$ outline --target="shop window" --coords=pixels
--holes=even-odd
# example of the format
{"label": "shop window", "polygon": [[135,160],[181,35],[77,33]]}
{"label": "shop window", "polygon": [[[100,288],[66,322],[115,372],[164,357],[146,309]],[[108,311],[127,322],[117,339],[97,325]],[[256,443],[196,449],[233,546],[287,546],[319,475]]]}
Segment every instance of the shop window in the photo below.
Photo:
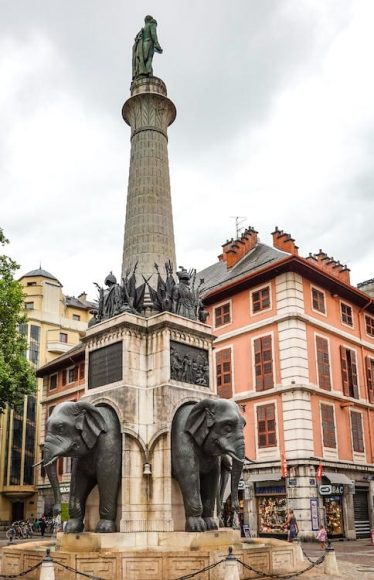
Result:
{"label": "shop window", "polygon": [[264,310],[270,308],[270,286],[265,286],[267,287],[262,288],[257,291],[252,292],[251,296],[252,300],[252,313],[255,314]]}
{"label": "shop window", "polygon": [[254,340],[255,375],[256,389],[258,391],[269,389],[274,386],[272,352],[272,335],[261,337]]}
{"label": "shop window", "polygon": [[345,324],[352,327],[353,325],[353,317],[352,310],[351,306],[348,305],[344,303],[341,303],[341,321]]}
{"label": "shop window", "polygon": [[356,356],[354,351],[348,348],[342,346],[340,347],[341,363],[342,376],[343,390],[343,395],[358,399],[359,398],[358,381],[357,369],[356,360]]}
{"label": "shop window", "polygon": [[316,336],[317,365],[318,375],[318,383],[320,388],[327,390],[331,390],[330,366],[329,357],[328,340],[320,336]]}
{"label": "shop window", "polygon": [[50,375],[49,384],[49,390],[53,390],[53,389],[57,388],[57,380],[58,376],[56,372],[55,374]]}
{"label": "shop window", "polygon": [[277,445],[276,429],[275,412],[275,404],[268,404],[266,405],[261,405],[257,407],[257,418],[258,440],[258,448],[273,447]]}
{"label": "shop window", "polygon": [[332,496],[330,497],[324,497],[323,502],[325,510],[325,514],[327,527],[328,537],[341,537],[344,533],[343,515],[342,500],[341,496]]}
{"label": "shop window", "polygon": [[321,313],[326,314],[325,299],[325,295],[322,291],[315,289],[317,288],[312,288],[312,306],[313,310],[314,310]]}
{"label": "shop window", "polygon": [[218,395],[223,398],[231,398],[233,394],[232,389],[232,371],[231,354],[231,350],[229,347],[228,349],[224,349],[216,353],[216,366],[217,388]]}
{"label": "shop window", "polygon": [[368,399],[370,403],[374,403],[374,359],[371,358],[367,356],[366,359],[366,373],[367,383],[368,395]]}
{"label": "shop window", "polygon": [[366,315],[365,317],[366,331],[369,336],[374,337],[374,318],[371,317]]}
{"label": "shop window", "polygon": [[334,407],[331,405],[321,404],[321,419],[322,425],[323,443],[324,447],[332,448],[335,449],[336,447],[335,420],[334,422]]}
{"label": "shop window", "polygon": [[62,331],[59,335],[59,339],[61,343],[67,343],[68,341],[68,334],[66,333],[62,333]]}
{"label": "shop window", "polygon": [[25,309],[28,310],[33,310],[34,308],[34,302],[25,302]]}
{"label": "shop window", "polygon": [[222,305],[215,308],[214,311],[214,316],[215,326],[216,328],[223,325],[229,324],[231,321],[231,306],[230,302],[227,303]]}
{"label": "shop window", "polygon": [[358,453],[363,453],[364,451],[363,431],[362,426],[362,417],[360,413],[351,410],[351,420],[352,440],[353,450]]}
{"label": "shop window", "polygon": [[67,379],[68,383],[72,383],[77,381],[78,379],[78,367],[71,367],[73,368],[69,368],[67,372],[68,376]]}
{"label": "shop window", "polygon": [[[257,505],[258,515],[258,528],[259,534],[264,535],[270,534],[273,535],[284,535],[287,533],[285,528],[287,519],[287,506],[286,491],[284,486],[280,485],[276,487],[260,487],[256,486]],[[258,496],[263,493],[268,495],[261,497]]]}
{"label": "shop window", "polygon": [[80,315],[76,314],[73,314],[72,316],[72,320],[79,321],[80,321]]}

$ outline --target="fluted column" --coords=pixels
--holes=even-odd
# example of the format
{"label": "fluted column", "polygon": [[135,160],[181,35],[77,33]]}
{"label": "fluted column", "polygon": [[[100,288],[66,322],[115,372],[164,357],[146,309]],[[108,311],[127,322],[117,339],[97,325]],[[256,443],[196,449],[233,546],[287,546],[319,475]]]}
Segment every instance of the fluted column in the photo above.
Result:
{"label": "fluted column", "polygon": [[166,86],[161,79],[154,77],[144,77],[133,81],[131,89],[131,96],[124,104],[122,114],[127,124],[131,126],[131,151],[122,265],[122,275],[138,261],[138,272],[148,278],[154,271],[154,262],[162,267],[166,261],[171,260],[175,269],[175,250],[167,143],[168,144],[167,128],[176,118],[176,109],[171,100],[167,98]]}

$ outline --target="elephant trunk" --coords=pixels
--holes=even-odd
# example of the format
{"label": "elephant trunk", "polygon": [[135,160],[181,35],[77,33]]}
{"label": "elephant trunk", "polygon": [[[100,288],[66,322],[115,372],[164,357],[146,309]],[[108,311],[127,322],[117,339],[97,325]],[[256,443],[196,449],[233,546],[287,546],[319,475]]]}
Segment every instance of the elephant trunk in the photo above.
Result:
{"label": "elephant trunk", "polygon": [[50,457],[47,452],[46,454],[43,453],[44,457],[45,469],[53,491],[54,497],[54,516],[61,512],[61,496],[60,487],[56,467],[57,457],[52,459]]}
{"label": "elephant trunk", "polygon": [[239,508],[238,491],[239,482],[241,477],[244,461],[245,456],[244,445],[244,439],[243,444],[237,454],[237,458],[232,457],[231,487],[231,502],[233,511],[238,511]]}

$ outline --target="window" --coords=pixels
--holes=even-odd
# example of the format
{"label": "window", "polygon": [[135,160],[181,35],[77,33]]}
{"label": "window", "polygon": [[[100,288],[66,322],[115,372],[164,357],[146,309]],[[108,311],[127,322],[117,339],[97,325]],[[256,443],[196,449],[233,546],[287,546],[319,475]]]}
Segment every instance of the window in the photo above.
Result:
{"label": "window", "polygon": [[326,313],[325,302],[325,296],[323,292],[316,289],[317,288],[312,288],[312,306],[313,310],[317,311],[324,314]]}
{"label": "window", "polygon": [[60,336],[60,342],[63,343],[67,343],[68,341],[68,334],[60,332],[59,338]]}
{"label": "window", "polygon": [[352,438],[353,450],[358,453],[363,453],[364,451],[363,433],[362,426],[362,418],[361,414],[357,412],[351,411],[351,420]]}
{"label": "window", "polygon": [[252,313],[254,314],[267,309],[270,307],[270,286],[265,286],[267,287],[262,288],[257,291],[252,292]]}
{"label": "window", "polygon": [[80,380],[84,379],[85,375],[85,363],[83,362],[79,364],[79,380]]}
{"label": "window", "polygon": [[28,310],[33,310],[34,308],[34,302],[25,302],[25,309]]}
{"label": "window", "polygon": [[233,393],[232,390],[232,379],[231,356],[231,350],[230,348],[224,349],[216,353],[216,365],[217,387],[217,391],[219,396],[223,398],[231,398]]}
{"label": "window", "polygon": [[57,378],[58,376],[56,372],[55,374],[54,374],[50,376],[49,385],[49,390],[52,390],[56,388],[57,386]]}
{"label": "window", "polygon": [[34,286],[38,285],[37,284],[34,280],[33,282],[27,282],[27,286],[29,287]]}
{"label": "window", "polygon": [[356,356],[354,351],[348,348],[342,346],[340,347],[341,361],[343,392],[344,395],[358,399],[359,397],[358,382],[357,373]]}
{"label": "window", "polygon": [[72,317],[72,319],[76,321],[80,321],[80,315],[77,314],[73,314]]}
{"label": "window", "polygon": [[336,447],[335,425],[334,418],[334,407],[330,405],[321,404],[321,418],[322,426],[323,442],[323,446],[335,449]]}
{"label": "window", "polygon": [[61,378],[62,386],[65,386],[67,382],[67,373],[66,369],[64,369],[61,374]]}
{"label": "window", "polygon": [[39,359],[39,354],[40,332],[40,328],[39,326],[31,325],[30,330],[30,344],[29,357],[30,361],[34,363],[36,365],[38,365]]}
{"label": "window", "polygon": [[276,431],[275,410],[275,404],[268,404],[266,405],[262,405],[257,407],[257,418],[258,440],[258,448],[273,447],[277,445]]}
{"label": "window", "polygon": [[68,369],[68,375],[67,379],[68,383],[71,383],[77,381],[78,377],[78,369],[77,367],[73,367]]}
{"label": "window", "polygon": [[374,359],[371,358],[367,356],[366,359],[366,375],[367,381],[368,395],[368,399],[370,403],[374,403]]}
{"label": "window", "polygon": [[369,336],[374,337],[374,318],[371,317],[366,315],[365,317],[366,331]]}
{"label": "window", "polygon": [[223,325],[228,324],[231,322],[231,307],[230,302],[227,303],[217,307],[214,309],[215,327],[218,327]]}
{"label": "window", "polygon": [[327,339],[316,335],[317,366],[318,374],[318,383],[320,388],[328,390],[331,390],[330,369],[328,343]]}
{"label": "window", "polygon": [[345,324],[352,327],[353,325],[353,319],[352,310],[351,306],[348,305],[344,303],[341,303],[341,321]]}
{"label": "window", "polygon": [[256,390],[260,391],[274,387],[272,356],[272,339],[271,335],[254,339],[255,374]]}

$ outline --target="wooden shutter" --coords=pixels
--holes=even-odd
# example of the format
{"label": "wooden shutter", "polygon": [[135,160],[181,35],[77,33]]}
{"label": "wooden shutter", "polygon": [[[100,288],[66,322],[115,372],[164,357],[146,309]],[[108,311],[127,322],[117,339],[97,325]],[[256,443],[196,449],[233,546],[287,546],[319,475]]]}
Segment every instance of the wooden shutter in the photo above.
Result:
{"label": "wooden shutter", "polygon": [[275,404],[268,404],[266,405],[262,405],[257,407],[257,418],[258,440],[258,444],[259,448],[277,446],[276,432],[275,409]]}
{"label": "wooden shutter", "polygon": [[366,357],[366,373],[367,383],[368,395],[368,399],[370,403],[374,403],[374,360],[367,356]]}
{"label": "wooden shutter", "polygon": [[256,385],[256,390],[260,391],[274,387],[272,352],[272,339],[271,334],[254,340],[255,369]]}
{"label": "wooden shutter", "polygon": [[335,431],[334,414],[334,410],[333,406],[329,405],[321,404],[321,416],[322,424],[323,442],[323,446],[336,449],[336,438]]}
{"label": "wooden shutter", "polygon": [[216,353],[216,366],[217,388],[218,395],[223,398],[231,398],[233,394],[232,389],[232,380],[231,357],[231,350],[229,347],[228,349],[224,349]]}
{"label": "wooden shutter", "polygon": [[330,372],[330,368],[328,346],[328,341],[324,338],[316,335],[317,364],[318,372],[318,379],[319,387],[327,390],[331,390]]}
{"label": "wooden shutter", "polygon": [[362,423],[362,417],[360,413],[352,411],[351,414],[352,441],[353,445],[353,450],[360,453],[364,452],[363,436]]}
{"label": "wooden shutter", "polygon": [[353,397],[357,399],[359,398],[358,381],[357,373],[356,356],[354,351],[350,350],[351,372],[351,376],[353,393]]}
{"label": "wooden shutter", "polygon": [[347,357],[347,350],[345,347],[341,346],[340,347],[341,366],[342,376],[343,395],[348,396],[350,395],[349,390],[348,364]]}

